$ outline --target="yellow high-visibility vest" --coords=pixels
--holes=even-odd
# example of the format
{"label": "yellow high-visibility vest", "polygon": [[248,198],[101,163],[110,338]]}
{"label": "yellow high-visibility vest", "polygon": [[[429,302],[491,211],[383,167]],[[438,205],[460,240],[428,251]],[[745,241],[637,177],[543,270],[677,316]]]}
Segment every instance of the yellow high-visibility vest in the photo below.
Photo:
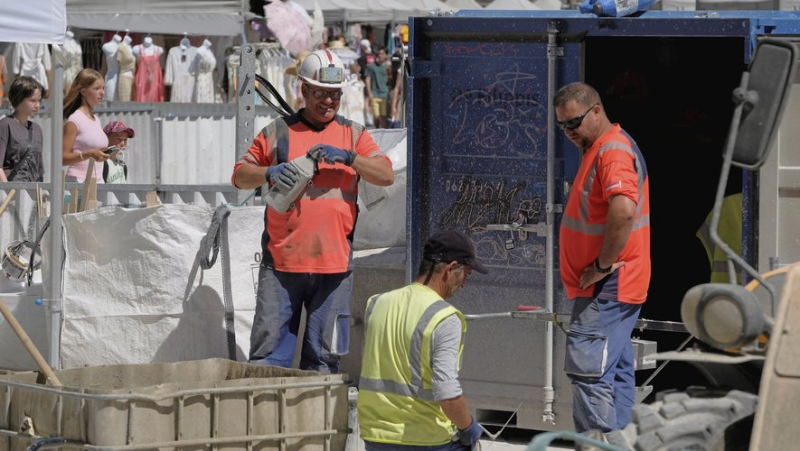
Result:
{"label": "yellow high-visibility vest", "polygon": [[462,324],[462,339],[459,351],[459,363],[463,349],[463,335],[466,331],[466,322],[462,314],[427,286],[417,283],[370,298],[367,304],[365,319],[366,336],[361,375],[359,384],[358,413],[361,436],[364,440],[395,444],[430,446],[445,444],[451,441],[456,427],[445,415],[439,403],[434,399],[432,388],[431,337],[435,327],[450,315],[458,315]]}
{"label": "yellow high-visibility vest", "polygon": [[[737,254],[741,255],[742,245],[742,193],[725,196],[723,201],[718,230],[719,237]],[[727,256],[721,248],[717,247],[710,237],[710,228],[713,212],[708,214],[707,218],[696,234],[706,250],[711,268],[710,283],[738,283],[741,276],[737,271],[737,281],[730,281],[728,275]]]}

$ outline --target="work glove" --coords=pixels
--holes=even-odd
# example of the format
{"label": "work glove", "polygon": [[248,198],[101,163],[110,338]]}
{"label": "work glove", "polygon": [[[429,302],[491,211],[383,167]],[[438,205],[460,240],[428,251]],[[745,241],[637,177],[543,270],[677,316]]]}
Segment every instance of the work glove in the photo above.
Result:
{"label": "work glove", "polygon": [[459,439],[462,445],[467,447],[471,447],[478,442],[482,434],[482,429],[478,423],[473,419],[470,425],[467,429],[459,429]]}
{"label": "work glove", "polygon": [[277,165],[268,167],[265,177],[267,181],[283,190],[289,190],[296,184],[299,179],[297,170],[293,164],[289,162],[281,163]]}
{"label": "work glove", "polygon": [[355,158],[355,154],[346,150],[334,146],[326,145],[319,145],[312,147],[308,154],[311,158],[317,161],[324,161],[329,164],[341,163],[347,166],[351,166]]}

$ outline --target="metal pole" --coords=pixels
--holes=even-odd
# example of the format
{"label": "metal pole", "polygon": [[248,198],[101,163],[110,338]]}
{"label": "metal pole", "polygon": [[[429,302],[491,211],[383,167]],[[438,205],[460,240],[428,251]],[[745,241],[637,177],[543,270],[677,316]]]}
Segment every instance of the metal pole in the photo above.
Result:
{"label": "metal pole", "polygon": [[[237,161],[242,158],[247,151],[254,137],[255,123],[254,79],[255,69],[255,48],[249,44],[243,44],[240,49],[239,67],[237,71],[236,113],[236,134],[235,157]],[[238,194],[238,201],[242,202],[247,196],[247,192],[240,190]]]}
{"label": "metal pole", "polygon": [[[546,258],[545,291],[545,311],[554,312],[554,228],[555,174],[555,151],[556,143],[555,110],[552,100],[556,91],[556,67],[559,50],[557,43],[558,30],[555,23],[548,23],[548,43],[547,48],[548,70],[548,124],[547,147],[546,216]],[[554,334],[553,324],[548,321],[545,325],[544,353],[544,364],[543,401],[544,405],[542,418],[545,423],[555,424],[555,415],[553,410],[554,398],[553,378]]]}
{"label": "metal pole", "polygon": [[62,317],[62,270],[64,257],[63,253],[62,230],[62,206],[64,197],[62,181],[63,111],[64,68],[66,61],[59,45],[53,45],[54,64],[53,79],[53,84],[50,97],[52,101],[51,116],[51,140],[52,144],[50,177],[51,181],[50,192],[50,259],[49,263],[50,285],[49,302],[46,303],[49,313],[48,333],[49,341],[48,362],[53,369],[60,369],[60,332]]}

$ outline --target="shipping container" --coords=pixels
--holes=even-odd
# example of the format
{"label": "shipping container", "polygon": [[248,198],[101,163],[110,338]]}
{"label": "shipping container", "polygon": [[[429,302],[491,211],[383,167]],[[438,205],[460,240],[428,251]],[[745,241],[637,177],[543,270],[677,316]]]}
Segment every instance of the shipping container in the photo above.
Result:
{"label": "shipping container", "polygon": [[[609,117],[634,137],[644,155],[650,176],[652,280],[641,318],[680,322],[680,302],[687,289],[709,280],[710,264],[696,233],[712,208],[721,165],[721,156],[734,108],[731,96],[753,55],[757,39],[766,36],[794,41],[800,36],[800,16],[789,12],[651,11],[624,18],[601,18],[572,11],[463,11],[452,16],[412,18],[408,85],[409,183],[407,210],[407,278],[417,271],[425,238],[438,229],[454,228],[468,233],[490,275],[474,275],[452,302],[466,314],[512,311],[520,304],[532,305],[566,315],[571,310],[559,276],[558,237],[562,209],[579,165],[579,152],[554,125],[553,94],[562,86],[579,80],[597,88]],[[570,385],[563,371],[564,334],[550,322],[495,319],[469,323],[461,374],[466,397],[479,422],[508,424],[529,429],[572,429]],[[790,97],[774,152],[760,174],[733,170],[726,192],[743,194],[743,257],[763,273],[778,262],[797,261],[800,244],[797,232],[779,226],[791,216],[799,184],[791,162],[797,159],[796,123],[800,114],[800,93]],[[654,381],[655,389],[679,387],[711,379],[735,386],[753,384],[744,375],[676,363],[669,365]],[[659,351],[674,350],[688,335],[647,329],[637,335],[658,342]]]}

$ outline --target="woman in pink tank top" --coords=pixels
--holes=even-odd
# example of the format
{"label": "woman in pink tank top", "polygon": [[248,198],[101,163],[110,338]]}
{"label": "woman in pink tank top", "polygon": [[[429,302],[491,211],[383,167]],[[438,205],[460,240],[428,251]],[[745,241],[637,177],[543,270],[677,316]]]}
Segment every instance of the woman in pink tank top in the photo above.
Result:
{"label": "woman in pink tank top", "polygon": [[103,183],[102,170],[103,166],[102,162],[109,158],[103,151],[109,146],[108,137],[103,131],[100,121],[94,114],[94,109],[103,102],[105,93],[104,80],[101,74],[91,69],[84,69],[76,76],[64,101],[64,131],[62,164],[69,167],[66,181],[76,181],[83,182],[87,175],[90,158],[95,160],[94,176],[98,183]]}

